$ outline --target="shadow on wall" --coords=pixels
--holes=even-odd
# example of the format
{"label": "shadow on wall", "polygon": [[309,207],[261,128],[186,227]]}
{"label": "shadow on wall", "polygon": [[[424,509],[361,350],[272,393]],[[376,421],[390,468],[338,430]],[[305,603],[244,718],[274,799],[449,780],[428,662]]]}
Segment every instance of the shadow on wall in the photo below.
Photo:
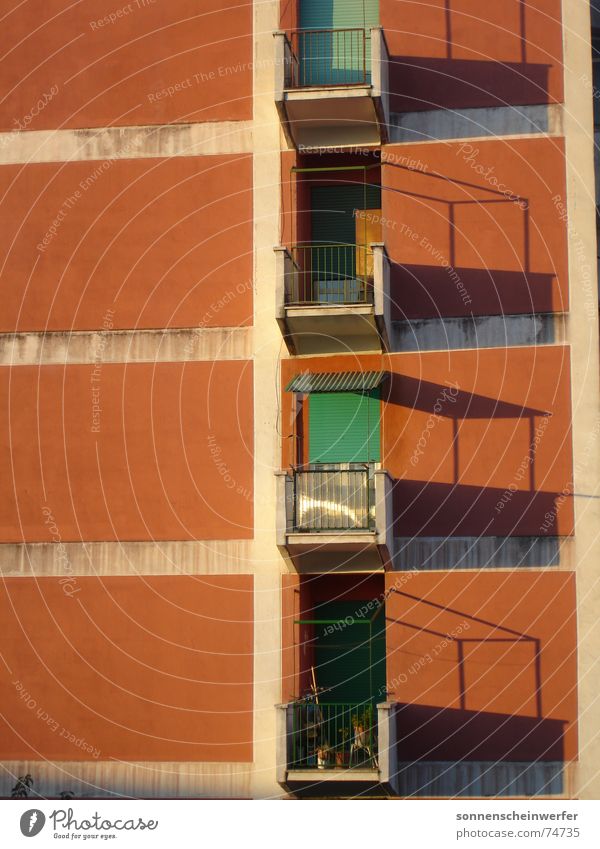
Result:
{"label": "shadow on wall", "polygon": [[[530,61],[536,41],[540,41],[540,34],[528,31],[527,0],[520,0],[515,8],[516,18],[508,8],[502,21],[493,22],[493,15],[484,13],[477,22],[461,10],[456,0],[444,0],[442,8],[432,6],[423,12],[429,19],[431,32],[440,32],[439,36],[424,43],[437,53],[443,45],[444,56],[390,55],[389,75],[391,96],[390,107],[392,112],[403,112],[458,108],[479,108],[518,105],[546,104],[552,101],[549,89],[549,64]],[[500,61],[498,49],[506,54],[510,42],[511,61]]]}
{"label": "shadow on wall", "polygon": [[[556,274],[535,272],[532,267],[531,243],[538,227],[531,219],[530,199],[506,190],[433,172],[420,174],[418,191],[383,185],[383,190],[401,196],[404,201],[404,214],[408,214],[408,201],[415,215],[428,211],[433,217],[429,225],[437,229],[441,219],[447,227],[447,251],[439,248],[439,236],[429,238],[428,233],[413,231],[424,254],[431,257],[431,264],[400,263],[392,260],[390,282],[393,320],[447,316],[548,313],[555,311],[554,292]],[[474,225],[480,234],[493,230],[498,248],[505,244],[510,262],[518,258],[518,269],[507,269],[491,267],[493,261],[479,253],[480,267],[464,267],[459,264],[460,249],[469,248],[476,232]],[[409,173],[414,181],[415,169],[396,162],[389,155],[384,166]],[[504,228],[503,219],[507,209],[513,210],[518,216],[509,234]],[[466,229],[462,220],[466,214],[468,223]],[[389,204],[396,202],[390,197]]]}
{"label": "shadow on wall", "polygon": [[[548,412],[460,390],[453,390],[453,400],[441,409],[440,400],[448,390],[447,386],[394,373],[390,381],[386,402],[451,420],[453,425],[452,451],[453,459],[453,483],[400,479],[395,482],[393,492],[396,535],[404,537],[421,536],[526,536],[533,535],[556,536],[558,532],[558,500],[562,493],[536,490],[535,431],[541,420],[550,416]],[[460,421],[477,420],[507,419],[526,420],[529,426],[530,461],[526,470],[527,489],[511,490],[508,498],[506,488],[460,484]]]}
{"label": "shadow on wall", "polygon": [[397,715],[398,744],[404,760],[459,761],[560,761],[564,759],[563,739],[565,723],[560,720],[521,716],[481,711],[473,711],[422,705],[400,703]]}
{"label": "shadow on wall", "polygon": [[533,534],[532,527],[541,535],[544,530],[547,536],[559,536],[557,501],[561,494],[546,492],[515,492],[500,514],[495,511],[505,493],[505,489],[454,484],[445,484],[418,480],[414,481],[400,480],[394,485],[394,502],[395,532],[404,536],[472,536],[481,535],[504,536],[527,536]]}
{"label": "shadow on wall", "polygon": [[520,63],[406,56],[391,56],[389,66],[390,111],[394,113],[460,108],[483,108],[545,104],[550,102],[548,86],[549,65],[540,64]]}
{"label": "shadow on wall", "polygon": [[[396,625],[418,637],[430,637],[434,646],[445,645],[443,653],[432,647],[433,657],[427,653],[420,658],[433,663],[437,657],[444,667],[443,700],[454,697],[460,706],[418,704],[400,701],[397,716],[398,745],[402,760],[419,761],[560,761],[564,760],[564,734],[566,721],[543,717],[542,644],[539,638],[492,621],[392,588],[391,592],[400,596],[417,610],[424,607],[431,610],[432,624],[443,614],[461,618],[461,626],[448,634],[443,628],[412,624],[407,616],[386,618],[387,633]],[[474,710],[469,701],[482,700],[482,673],[467,680],[467,666],[481,647],[487,650],[493,643],[501,653],[497,673],[493,662],[488,661],[486,672],[496,673],[497,680],[494,690],[501,691],[502,665],[514,666],[511,681],[504,687],[514,691],[521,711],[535,712],[535,716],[504,713],[486,709]],[[416,664],[413,659],[413,667],[405,666],[408,673],[391,682],[393,689],[402,695],[403,684]],[[514,667],[515,656],[506,661],[506,653],[520,644],[524,650],[520,662]],[[403,639],[399,649],[410,660],[410,640]]]}
{"label": "shadow on wall", "polygon": [[553,286],[556,275],[527,271],[512,271],[499,269],[469,268],[391,263],[390,284],[392,293],[392,320],[446,317],[462,317],[495,315],[552,313],[554,309],[553,298]]}

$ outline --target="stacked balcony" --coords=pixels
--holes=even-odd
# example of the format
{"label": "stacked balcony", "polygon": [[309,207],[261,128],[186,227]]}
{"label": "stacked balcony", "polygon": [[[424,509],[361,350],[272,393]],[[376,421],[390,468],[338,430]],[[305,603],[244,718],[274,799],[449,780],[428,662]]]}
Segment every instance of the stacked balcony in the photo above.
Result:
{"label": "stacked balcony", "polygon": [[[291,356],[312,357],[304,373],[300,361],[282,366],[287,375],[280,415],[283,433],[282,470],[276,473],[276,538],[288,565],[282,609],[282,704],[277,705],[277,782],[297,797],[414,796],[539,796],[565,793],[565,764],[574,746],[569,736],[567,704],[564,715],[549,711],[544,680],[540,637],[522,632],[518,622],[506,628],[492,613],[481,615],[485,599],[498,597],[488,573],[471,589],[471,577],[447,573],[448,590],[440,590],[434,572],[449,569],[435,533],[442,524],[448,547],[461,545],[454,514],[435,507],[460,480],[459,420],[489,417],[526,419],[527,408],[460,390],[444,414],[436,397],[446,387],[412,375],[410,358],[393,362],[395,384],[379,394],[379,372],[346,370],[380,368],[387,358],[354,355],[389,353],[392,343],[390,261],[384,245],[383,182],[392,219],[414,217],[424,202],[448,204],[451,255],[436,276],[433,264],[394,266],[399,301],[411,268],[429,269],[424,294],[436,296],[448,314],[462,316],[461,307],[449,309],[447,275],[455,266],[454,196],[419,190],[412,167],[374,149],[389,141],[388,50],[382,28],[355,27],[357,20],[379,21],[377,0],[364,4],[361,19],[342,1],[327,5],[298,1],[285,19],[306,26],[276,33],[275,101],[289,148],[281,163],[294,162],[282,192],[282,244],[276,247],[275,305],[277,322]],[[453,478],[414,473],[398,488],[395,518],[392,497],[395,482],[384,466],[398,440],[404,440],[403,420],[392,405],[447,419],[445,436]],[[394,556],[394,528],[407,533],[406,499],[415,503],[414,554]],[[505,612],[520,602],[517,582],[506,593]],[[411,94],[394,86],[394,98],[410,111]],[[389,403],[384,442],[380,406]],[[533,418],[551,414],[531,408],[530,434],[535,430]],[[310,28],[344,20],[346,28]],[[435,226],[425,219],[421,231],[436,234]],[[388,230],[388,246],[403,249]],[[464,269],[473,282],[482,269]],[[397,313],[412,309],[405,297]],[[535,491],[535,469],[532,462],[530,490]],[[406,262],[424,261],[409,251]],[[327,404],[327,392],[339,398]],[[421,79],[432,76],[423,66]],[[480,517],[489,508],[478,504]],[[437,139],[454,138],[450,131]]]}
{"label": "stacked balcony", "polygon": [[275,101],[289,142],[299,150],[344,146],[378,145],[386,141],[389,111],[388,100],[388,53],[383,30],[379,27],[368,28],[302,29],[275,33],[276,42]]}
{"label": "stacked balcony", "polygon": [[[338,578],[349,572],[376,573],[383,587],[383,573],[393,557],[392,480],[380,463],[380,388],[385,372],[303,373],[293,378],[284,389],[293,394],[292,411],[295,423],[289,466],[276,473],[277,544],[302,580],[310,581],[336,573],[334,597],[338,598]],[[370,152],[357,164],[351,158],[327,168],[316,156],[299,159],[293,170],[298,175],[289,242],[276,248],[275,315],[290,354],[299,356],[388,351],[391,334],[389,260],[381,238],[381,204],[377,157]],[[370,672],[347,681],[335,651],[329,664],[302,654],[292,700],[278,706],[277,775],[280,785],[296,796],[333,796],[380,795],[393,791],[389,776],[395,775],[395,707],[384,702],[385,680],[373,679]],[[306,27],[276,33],[275,100],[288,143],[302,154],[329,154],[338,148],[377,147],[386,141],[388,120],[388,50],[381,27],[310,28],[315,19],[314,9],[298,8],[299,19]],[[296,624],[312,631],[312,653],[331,649],[321,631],[321,606],[314,596],[307,619]],[[349,642],[347,656],[362,669],[365,621]],[[373,646],[370,624],[366,645]],[[384,628],[385,617],[380,615],[377,626]]]}

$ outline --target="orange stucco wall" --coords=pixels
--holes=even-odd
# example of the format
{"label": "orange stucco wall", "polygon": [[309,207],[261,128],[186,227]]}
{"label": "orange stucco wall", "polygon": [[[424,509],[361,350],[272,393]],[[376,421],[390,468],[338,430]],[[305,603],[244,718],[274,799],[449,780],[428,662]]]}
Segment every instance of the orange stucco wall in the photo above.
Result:
{"label": "orange stucco wall", "polygon": [[253,529],[253,453],[252,364],[245,362],[215,362],[108,364],[0,368],[0,478],[3,487],[0,502],[0,538],[2,542],[39,541],[168,540],[252,538]]}
{"label": "orange stucco wall", "polygon": [[129,3],[97,0],[93,3],[72,3],[65,0],[19,4],[2,16],[4,43],[9,46],[0,63],[4,96],[0,105],[0,128],[5,130],[86,127],[248,119],[252,116],[252,6],[239,0],[224,0],[217,5],[209,0],[133,0]]}
{"label": "orange stucco wall", "polygon": [[504,106],[514,104],[537,104],[563,101],[561,0],[504,0],[500,3],[483,3],[472,0],[380,0],[380,19],[385,31],[392,63],[390,70],[391,109],[397,112],[438,108]]}
{"label": "orange stucco wall", "polygon": [[401,751],[405,760],[420,758],[435,760],[569,760],[577,757],[576,624],[574,575],[563,573],[521,574],[503,573],[387,574],[386,589],[394,588],[386,598],[387,685],[393,699],[405,705],[398,719]]}
{"label": "orange stucco wall", "polygon": [[3,635],[3,662],[0,674],[1,759],[101,760],[250,761],[252,757],[253,587],[252,576],[174,576],[148,577],[72,578],[68,584],[54,578],[5,580],[0,588],[0,623]]}
{"label": "orange stucco wall", "polygon": [[0,327],[1,331],[106,329],[105,310],[112,309],[111,326],[117,328],[211,327],[252,323],[252,157],[231,155],[158,159],[89,161],[0,167],[0,220],[4,237],[0,251],[0,283],[3,305]]}
{"label": "orange stucco wall", "polygon": [[[382,449],[382,463],[394,478],[395,531],[398,536],[495,535],[567,535],[573,533],[572,466],[570,419],[570,364],[568,348],[557,347],[497,349],[354,357],[340,356],[283,362],[282,385],[283,389],[293,374],[304,370],[321,371],[385,369],[392,375],[384,391]],[[292,394],[283,392],[285,436],[293,430]],[[283,467],[295,462],[291,454],[295,441],[283,438]],[[533,462],[528,461],[530,445],[534,444]]]}
{"label": "orange stucco wall", "polygon": [[280,27],[283,29],[292,29],[296,27],[298,23],[299,9],[299,5],[298,0],[281,0],[280,5]]}
{"label": "orange stucco wall", "polygon": [[[564,140],[543,138],[385,146],[382,156],[382,199],[384,220],[383,236],[393,264],[391,297],[396,318],[409,318],[568,311],[567,230],[564,215],[565,183]],[[453,269],[460,279],[450,276]]]}

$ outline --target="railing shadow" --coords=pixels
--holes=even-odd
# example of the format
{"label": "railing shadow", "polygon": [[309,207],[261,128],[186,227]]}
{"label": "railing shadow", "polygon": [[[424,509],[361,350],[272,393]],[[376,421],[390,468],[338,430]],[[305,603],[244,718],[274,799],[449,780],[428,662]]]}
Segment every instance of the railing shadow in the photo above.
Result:
{"label": "railing shadow", "polygon": [[465,108],[489,108],[546,104],[551,102],[548,82],[550,65],[540,64],[406,56],[394,55],[389,58],[390,111],[394,113]]}
{"label": "railing shadow", "polygon": [[403,761],[512,761],[527,762],[564,760],[564,721],[539,717],[517,716],[492,712],[445,708],[428,705],[400,703],[397,713],[397,731],[399,752]]}
{"label": "railing shadow", "polygon": [[[412,264],[390,263],[390,287],[392,294],[392,320],[397,320],[448,317],[462,317],[512,314],[519,315],[554,312],[553,295],[555,275],[528,271],[511,271],[502,269],[449,267]],[[465,302],[464,292],[468,293],[468,303]]]}
{"label": "railing shadow", "polygon": [[527,0],[520,0],[518,7],[518,22],[514,37],[516,61],[496,61],[485,58],[464,59],[465,48],[457,34],[457,24],[463,16],[457,16],[451,0],[444,0],[444,33],[445,57],[439,57],[390,55],[389,75],[390,85],[390,108],[392,112],[403,112],[458,108],[480,108],[504,106],[545,104],[551,101],[549,90],[549,64],[530,61],[530,36],[527,26]]}
{"label": "railing shadow", "polygon": [[[400,374],[392,374],[388,384],[386,402],[424,413],[452,422],[453,434],[450,446],[453,467],[452,482],[441,482],[397,476],[393,489],[395,534],[402,537],[423,536],[462,536],[559,535],[558,519],[560,503],[565,500],[565,493],[538,490],[536,480],[536,433],[542,421],[547,421],[551,414],[547,411],[529,406],[521,405]],[[520,489],[487,485],[469,485],[460,483],[460,422],[467,420],[495,420],[500,419],[524,420],[527,424],[529,435],[527,462]]]}
{"label": "railing shadow", "polygon": [[[393,587],[386,593],[389,598],[399,596],[414,612],[422,608],[431,612],[431,626],[418,624],[420,617],[414,622],[409,621],[406,613],[395,617],[393,603],[387,606],[386,624],[388,631],[396,625],[418,635],[425,635],[443,642],[451,656],[444,655],[446,671],[444,678],[456,679],[456,692],[460,707],[411,703],[396,699],[399,705],[396,715],[399,752],[403,761],[537,761],[564,761],[564,743],[565,721],[543,717],[542,642],[536,636]],[[529,711],[535,704],[535,716],[511,714],[487,710],[475,710],[468,705],[469,691],[466,682],[466,647],[471,646],[489,647],[494,644],[509,649],[511,645],[521,645],[527,650],[519,664],[521,670],[513,670],[513,683],[526,669],[533,669],[533,680],[529,699],[522,683],[518,684],[522,706],[530,703]],[[451,621],[453,617],[460,617],[462,630],[449,630],[442,623]],[[440,619],[441,614],[448,614],[451,619]]]}

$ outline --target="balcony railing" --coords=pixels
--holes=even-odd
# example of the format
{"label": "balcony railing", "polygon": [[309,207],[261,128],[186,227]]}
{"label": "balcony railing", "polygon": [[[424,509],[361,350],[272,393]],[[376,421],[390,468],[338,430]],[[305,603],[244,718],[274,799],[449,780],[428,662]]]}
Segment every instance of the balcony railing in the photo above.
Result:
{"label": "balcony railing", "polygon": [[297,470],[293,472],[293,531],[300,532],[364,530],[375,531],[375,484],[372,467],[366,464],[360,466],[342,469],[334,465],[324,465],[309,469]]}
{"label": "balcony railing", "polygon": [[307,243],[290,247],[291,262],[286,273],[285,288],[286,303],[300,305],[373,304],[373,284],[374,262],[372,249],[368,245]]}
{"label": "balcony railing", "polygon": [[290,61],[288,87],[295,88],[341,86],[350,86],[370,83],[371,79],[370,65],[371,61],[370,38],[370,30],[360,28],[346,29],[295,30],[288,33],[287,37],[290,45]]}
{"label": "balcony railing", "polygon": [[337,769],[350,769],[355,768],[376,770],[378,766],[377,753],[378,744],[377,723],[377,710],[371,703],[353,704],[344,703],[318,704],[313,700],[293,703],[288,708],[288,770]]}

